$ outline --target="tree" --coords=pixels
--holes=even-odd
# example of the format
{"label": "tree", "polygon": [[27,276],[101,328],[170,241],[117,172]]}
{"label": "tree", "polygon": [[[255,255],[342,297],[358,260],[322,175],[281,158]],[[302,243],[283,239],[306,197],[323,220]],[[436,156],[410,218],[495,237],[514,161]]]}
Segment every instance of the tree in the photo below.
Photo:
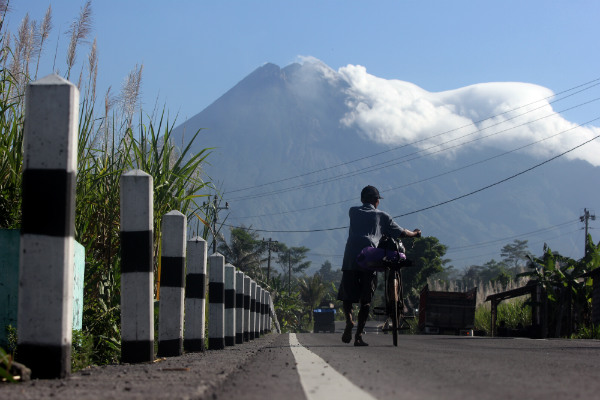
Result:
{"label": "tree", "polygon": [[402,277],[405,295],[408,296],[409,303],[416,302],[419,297],[420,292],[427,282],[427,278],[437,273],[444,271],[443,265],[449,261],[443,258],[447,249],[447,246],[441,244],[437,238],[433,237],[425,237],[414,239],[412,246],[406,246],[407,250],[406,254],[407,258],[413,262],[413,267],[405,268],[402,272]]}
{"label": "tree", "polygon": [[278,255],[277,262],[281,267],[284,273],[284,274],[289,273],[290,268],[292,273],[301,273],[310,267],[311,262],[305,260],[310,249],[303,246],[299,247],[288,247],[283,243],[278,243]]}
{"label": "tree", "polygon": [[332,270],[332,265],[330,261],[326,260],[321,267],[317,273],[321,276],[322,281],[325,283],[333,283],[337,285],[341,280],[342,273],[341,269]]}
{"label": "tree", "polygon": [[262,278],[262,270],[260,269],[261,259],[266,249],[263,242],[258,239],[258,234],[243,227],[231,228],[231,234],[229,243],[223,241],[219,243],[218,249],[220,253],[224,255],[226,260],[243,272],[257,279]]}
{"label": "tree", "polygon": [[309,278],[304,278],[299,280],[300,297],[305,305],[305,313],[308,313],[309,317],[309,323],[312,323],[312,310],[317,307],[325,295],[327,290],[326,284],[324,285],[321,277],[318,273]]}
{"label": "tree", "polygon": [[521,261],[526,261],[528,256],[531,254],[528,250],[527,247],[528,240],[521,240],[515,239],[512,244],[508,244],[504,246],[501,250],[501,256],[506,264],[510,266],[515,270],[521,266]]}
{"label": "tree", "polygon": [[295,291],[288,294],[285,285],[287,284],[279,277],[273,277],[271,281],[272,286],[273,300],[275,310],[282,332],[294,332],[303,330],[301,317],[299,318],[302,312],[302,303],[299,296],[299,293]]}
{"label": "tree", "polygon": [[[586,255],[581,259],[577,261],[553,251],[545,244],[543,257],[538,258],[529,255],[528,271],[519,275],[536,278],[543,287],[547,295],[550,309],[548,313],[550,328],[554,327],[556,336],[563,334],[563,316],[570,311],[573,305],[578,312],[576,317],[585,323],[590,313],[591,303],[591,280],[586,274],[600,266],[600,242],[595,246],[590,235],[586,248]],[[567,326],[567,333],[570,333],[572,326]],[[568,317],[567,321],[572,320]]]}
{"label": "tree", "polygon": [[462,278],[462,281],[465,286],[476,286],[481,283],[494,282],[501,282],[505,287],[513,277],[507,269],[505,264],[503,261],[499,262],[493,259],[481,266],[475,265],[470,266],[465,272]]}

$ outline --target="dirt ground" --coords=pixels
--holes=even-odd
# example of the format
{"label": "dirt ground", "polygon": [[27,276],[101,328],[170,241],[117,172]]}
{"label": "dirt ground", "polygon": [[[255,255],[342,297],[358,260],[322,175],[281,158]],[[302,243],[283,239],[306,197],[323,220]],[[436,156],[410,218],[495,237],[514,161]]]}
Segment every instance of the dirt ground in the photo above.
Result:
{"label": "dirt ground", "polygon": [[178,357],[158,359],[153,363],[95,366],[76,372],[66,379],[54,380],[35,380],[14,384],[0,383],[0,399],[62,399],[66,400],[107,399],[197,399],[212,398],[226,379],[236,371],[244,369],[245,365],[272,343],[280,335],[276,334],[268,334],[247,343],[220,350],[213,350],[200,353],[188,353]]}

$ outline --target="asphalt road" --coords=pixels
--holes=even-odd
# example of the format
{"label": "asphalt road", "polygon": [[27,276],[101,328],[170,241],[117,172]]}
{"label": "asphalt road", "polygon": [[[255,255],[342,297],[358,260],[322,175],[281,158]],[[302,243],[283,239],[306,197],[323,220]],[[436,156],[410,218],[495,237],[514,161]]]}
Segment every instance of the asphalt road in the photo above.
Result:
{"label": "asphalt road", "polygon": [[398,347],[393,347],[391,335],[377,334],[370,328],[365,336],[368,347],[355,347],[341,342],[341,332],[310,334],[271,334],[244,345],[200,354],[190,354],[150,364],[97,367],[80,372],[65,380],[53,381],[36,381],[15,385],[0,384],[0,398],[123,399],[282,399],[289,400],[310,398],[345,399],[357,398],[366,399],[556,399],[600,398],[600,380],[597,373],[600,360],[600,341],[586,340],[543,340],[425,335],[401,335]]}

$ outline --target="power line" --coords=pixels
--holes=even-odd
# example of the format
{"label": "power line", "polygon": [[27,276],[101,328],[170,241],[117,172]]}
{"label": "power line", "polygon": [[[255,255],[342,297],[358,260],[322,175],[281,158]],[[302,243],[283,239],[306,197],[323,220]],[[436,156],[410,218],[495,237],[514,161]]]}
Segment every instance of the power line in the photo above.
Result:
{"label": "power line", "polygon": [[[486,247],[489,245],[514,240],[521,237],[528,236],[556,229],[556,228],[567,225],[571,225],[579,221],[569,221],[563,223],[534,231],[492,241],[476,243],[471,245],[461,247],[449,248],[448,249],[444,256],[448,256],[449,253],[453,253],[453,250],[459,249],[463,250],[469,250],[468,248]],[[463,261],[475,258],[497,255],[498,251],[490,252],[482,254],[473,255],[458,259],[447,257],[452,262]],[[309,255],[326,258],[340,258],[344,256],[341,254],[330,254],[308,253]],[[581,229],[562,233],[551,238],[553,239],[559,238],[580,231]],[[549,239],[545,239],[527,243],[528,245],[546,242]]]}
{"label": "power line", "polygon": [[410,215],[437,207],[472,195],[488,189],[498,185],[519,176],[548,163],[573,151],[593,141],[600,137],[600,135],[598,135],[593,138],[583,143],[540,163],[518,173],[496,182],[461,196],[456,197],[452,199],[442,202],[432,206],[427,207],[397,216],[392,218],[400,218],[404,216]]}
{"label": "power line", "polygon": [[[568,129],[555,134],[508,151],[494,155],[494,156],[481,160],[432,176],[398,186],[382,190],[383,193],[408,187],[450,174],[456,172],[493,160],[524,149],[534,145],[553,138],[580,127],[582,125],[576,125]],[[263,217],[266,216],[281,215],[298,212],[312,210],[318,208],[350,202],[355,200],[354,198],[336,202],[295,210],[251,216],[239,217],[234,217],[231,219],[243,219]],[[585,125],[598,120],[600,117],[598,117],[584,123]]]}
{"label": "power line", "polygon": [[528,236],[540,233],[558,228],[564,226],[573,224],[578,223],[578,220],[573,220],[565,222],[556,225],[517,235],[515,236],[507,237],[486,242],[475,243],[470,245],[448,248],[447,252],[451,253],[458,250],[462,251],[471,249],[472,248],[482,247],[507,241],[508,240],[514,240],[524,236]]}
{"label": "power line", "polygon": [[[515,178],[546,164],[567,154],[599,138],[600,134],[566,151],[561,153],[531,167],[503,179],[470,192],[436,204],[392,217],[395,218],[399,218],[435,208],[470,196],[486,190]],[[347,229],[348,225],[341,227],[328,228],[305,230],[278,230],[254,229],[257,232],[282,233],[312,233]],[[235,226],[225,225],[234,228],[239,228]]]}
{"label": "power line", "polygon": [[[249,200],[279,194],[332,182],[342,179],[364,174],[416,160],[427,155],[437,154],[443,152],[464,146],[468,144],[494,136],[508,131],[522,127],[559,114],[591,103],[600,100],[599,97],[572,107],[551,113],[539,118],[483,136],[451,146],[441,148],[443,146],[491,128],[502,124],[544,107],[545,105],[509,119],[471,132],[464,135],[429,147],[424,149],[418,150],[403,156],[403,160],[398,161],[394,159],[375,164],[357,171],[348,172],[343,174],[306,183],[290,187],[257,194],[239,197],[230,199],[231,200]],[[422,154],[427,152],[439,146],[439,150],[426,154]],[[419,155],[412,158],[407,158],[414,155]],[[593,121],[599,118],[594,118]]]}
{"label": "power line", "polygon": [[[254,189],[303,177],[354,163],[394,151],[432,139],[467,127],[482,123],[486,121],[518,110],[563,94],[584,87],[584,88],[561,98],[558,98],[539,107],[501,122],[502,123],[506,122],[523,115],[563,100],[599,85],[600,78],[595,79],[574,87],[524,105],[519,106],[501,113],[446,131],[437,134],[432,136],[415,141],[411,143],[401,145],[383,151],[328,167],[312,171],[294,176],[244,188],[228,191],[228,194]],[[233,198],[237,200],[238,198]]]}
{"label": "power line", "polygon": [[[483,254],[478,254],[465,257],[457,259],[451,258],[450,257],[450,262],[453,263],[457,262],[461,262],[472,259],[496,255],[500,252],[497,251],[495,252],[487,252]],[[562,233],[556,236],[552,237],[552,239],[556,239],[565,236],[575,233],[579,231],[579,229],[571,231]],[[533,244],[537,244],[544,243],[548,241],[548,239],[542,239],[544,240],[539,240],[532,242],[528,242],[528,245]]]}

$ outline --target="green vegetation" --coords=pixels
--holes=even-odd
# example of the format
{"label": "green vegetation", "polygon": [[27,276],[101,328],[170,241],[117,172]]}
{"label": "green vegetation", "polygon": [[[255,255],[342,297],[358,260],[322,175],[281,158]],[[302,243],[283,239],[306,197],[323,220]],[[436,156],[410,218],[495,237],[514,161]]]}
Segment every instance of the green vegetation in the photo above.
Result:
{"label": "green vegetation", "polygon": [[544,245],[544,254],[540,257],[529,256],[528,270],[520,275],[536,279],[542,286],[548,298],[548,322],[549,334],[558,337],[572,335],[574,330],[593,329],[591,317],[592,293],[592,279],[585,275],[600,266],[600,242],[595,246],[590,234],[586,244],[586,254],[581,260],[574,260],[551,250],[548,246]]}
{"label": "green vegetation", "polygon": [[[496,327],[498,333],[498,328],[503,328],[513,330],[521,330],[530,325],[531,325],[531,309],[526,300],[518,298],[503,302],[498,305]],[[487,335],[491,335],[491,328],[490,324],[491,318],[490,304],[486,303],[478,306],[475,313],[475,330],[482,331]]]}
{"label": "green vegetation", "polygon": [[[96,78],[98,73],[97,46],[95,40],[90,47],[88,57],[82,64],[77,86],[80,92],[76,202],[75,239],[86,248],[86,269],[84,285],[83,331],[73,334],[73,368],[81,368],[90,363],[99,364],[118,362],[120,355],[120,234],[119,182],[121,174],[132,169],[140,169],[152,175],[154,184],[154,233],[155,277],[159,276],[160,264],[160,222],[163,215],[172,210],[179,210],[187,216],[189,225],[205,232],[211,217],[199,203],[200,193],[214,190],[210,183],[203,179],[202,166],[211,150],[205,149],[196,154],[191,154],[190,149],[199,132],[195,133],[185,149],[176,149],[171,137],[175,121],[170,121],[167,112],[151,116],[145,114],[138,108],[143,66],[136,66],[128,76],[119,96],[112,96],[109,88],[100,108],[96,93]],[[40,24],[25,17],[16,36],[3,31],[0,23],[0,167],[0,228],[19,229],[20,215],[23,129],[25,110],[25,89],[31,81],[37,79],[39,60],[43,53],[45,41],[51,29],[51,7]],[[67,53],[65,78],[69,79],[76,66],[77,54],[88,42],[91,31],[92,14],[91,1],[84,4],[68,33],[69,41]]]}
{"label": "green vegetation", "polygon": [[[594,245],[592,237],[588,236],[585,256],[578,260],[571,259],[551,250],[548,246],[544,245],[542,257],[535,257],[527,250],[527,240],[517,240],[503,247],[501,254],[503,258],[500,262],[492,260],[482,265],[472,265],[461,275],[450,266],[429,279],[430,287],[436,290],[464,290],[478,286],[478,307],[476,315],[476,328],[489,333],[490,314],[489,303],[483,303],[487,295],[524,286],[530,280],[535,280],[541,284],[548,298],[548,335],[552,337],[592,337],[597,334],[591,320],[592,280],[586,274],[600,266],[600,243]],[[531,324],[531,299],[505,301],[499,304],[497,323],[504,322],[506,328],[516,329],[519,323],[524,327]]]}

